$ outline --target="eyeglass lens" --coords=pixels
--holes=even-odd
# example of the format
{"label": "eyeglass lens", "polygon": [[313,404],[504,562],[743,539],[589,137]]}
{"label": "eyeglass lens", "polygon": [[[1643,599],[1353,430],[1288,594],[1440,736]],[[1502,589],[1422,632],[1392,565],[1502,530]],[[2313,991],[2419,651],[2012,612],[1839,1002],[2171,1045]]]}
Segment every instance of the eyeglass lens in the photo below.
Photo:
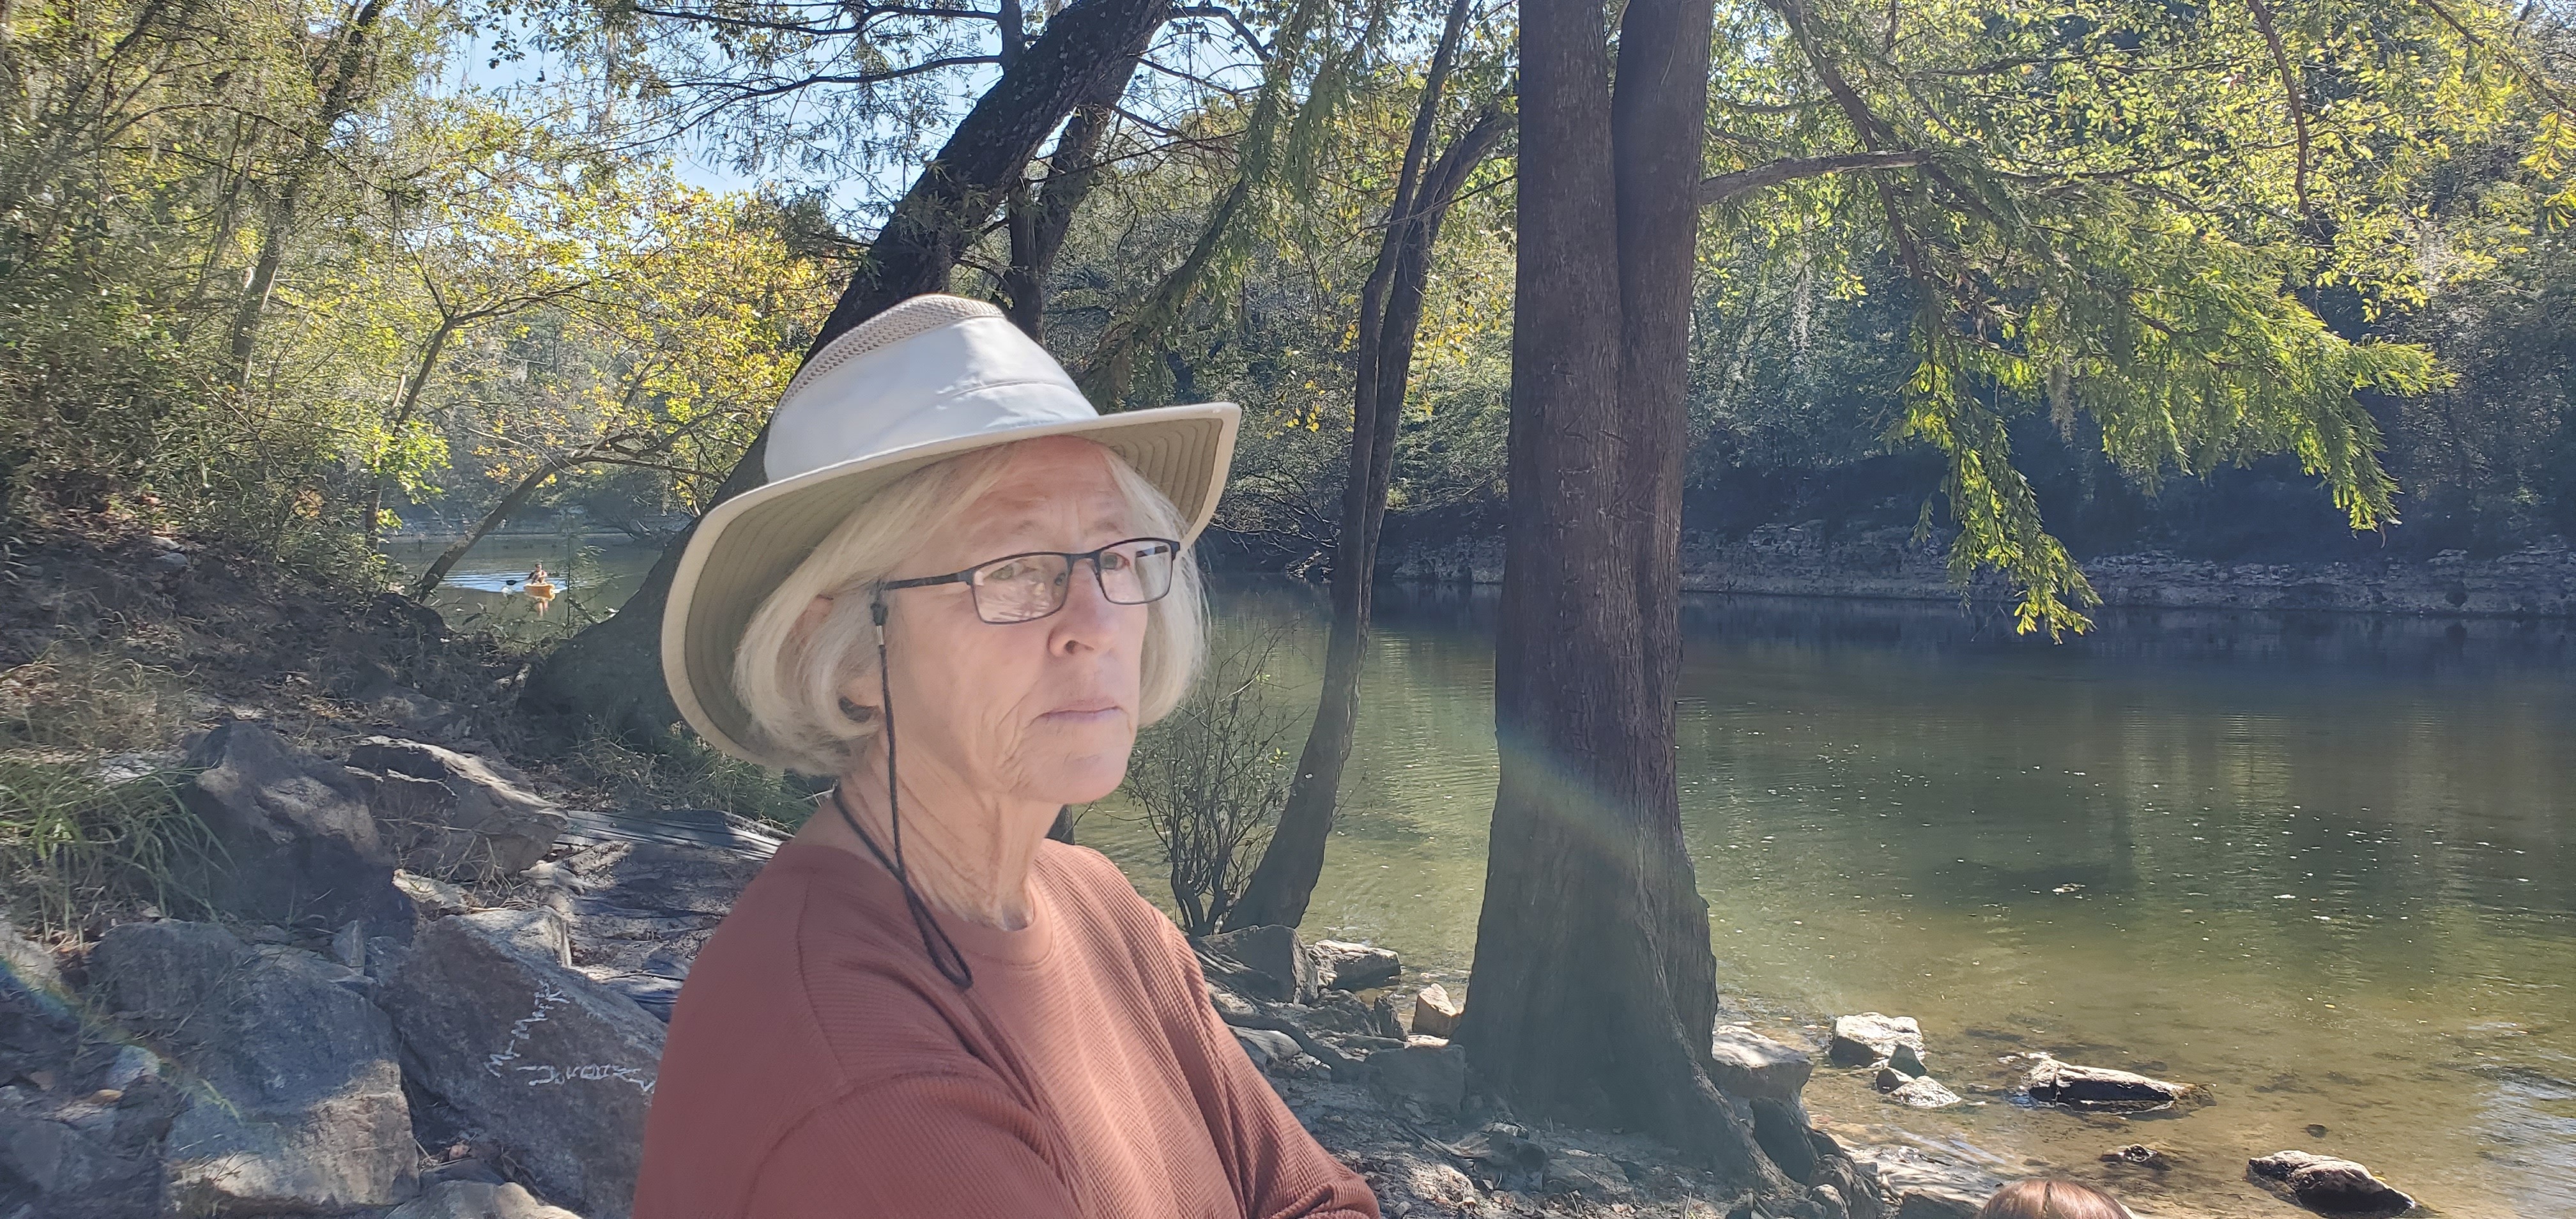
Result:
{"label": "eyeglass lens", "polygon": [[1117,604],[1140,604],[1155,601],[1170,592],[1176,557],[1176,546],[1160,539],[1137,539],[1114,544],[1087,555],[1040,553],[1011,556],[982,565],[971,572],[968,580],[980,618],[992,624],[1020,622],[1051,615],[1063,606],[1076,559],[1091,559],[1105,599]]}

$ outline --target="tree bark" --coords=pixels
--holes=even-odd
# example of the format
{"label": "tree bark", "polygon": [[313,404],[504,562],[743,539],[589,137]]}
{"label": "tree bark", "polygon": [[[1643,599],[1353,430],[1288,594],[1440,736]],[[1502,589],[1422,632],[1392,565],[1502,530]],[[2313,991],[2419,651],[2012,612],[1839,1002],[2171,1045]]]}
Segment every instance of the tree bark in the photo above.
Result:
{"label": "tree bark", "polygon": [[1494,149],[1511,122],[1499,105],[1487,104],[1423,176],[1421,169],[1441,100],[1439,95],[1468,9],[1456,4],[1430,71],[1376,265],[1362,294],[1352,440],[1332,574],[1333,609],[1320,702],[1277,827],[1224,925],[1229,928],[1301,922],[1320,874],[1355,730],[1376,562],[1414,346],[1439,226],[1471,171]]}
{"label": "tree bark", "polygon": [[1043,342],[1046,281],[1061,250],[1079,203],[1097,182],[1100,152],[1113,122],[1115,102],[1126,92],[1146,47],[1141,39],[1121,67],[1103,75],[1090,96],[1075,108],[1049,157],[1047,177],[1012,221],[1012,264],[1003,279],[1004,307],[1014,322],[1033,338]]}
{"label": "tree bark", "polygon": [[[1168,0],[1082,0],[1054,16],[960,123],[896,206],[861,266],[808,348],[808,357],[859,323],[911,296],[946,290],[949,274],[1050,132],[1096,87],[1098,79],[1140,51],[1169,13]],[[552,653],[531,673],[521,705],[533,716],[565,733],[602,729],[644,742],[659,742],[678,716],[657,664],[636,661],[658,656],[663,610],[682,553],[694,531],[694,524],[671,542],[619,613],[580,632]],[[766,426],[710,501],[710,507],[765,481]]]}
{"label": "tree bark", "polygon": [[1707,1076],[1716,989],[1705,913],[1682,837],[1675,762],[1680,480],[1690,291],[1711,32],[1710,0],[1630,0],[1621,23],[1615,94],[1601,0],[1528,0],[1521,6],[1521,142],[1506,567],[1494,674],[1500,777],[1467,1011],[1458,1036],[1485,1086],[1528,1112],[1644,1130],[1766,1196],[1802,1193],[1770,1163]]}
{"label": "tree bark", "polygon": [[246,379],[262,317],[284,259],[285,245],[295,224],[305,192],[333,128],[355,108],[358,82],[367,62],[367,42],[385,6],[385,0],[366,0],[336,37],[330,78],[323,86],[303,148],[288,168],[264,220],[261,246],[236,313],[229,341],[229,370],[237,385]]}

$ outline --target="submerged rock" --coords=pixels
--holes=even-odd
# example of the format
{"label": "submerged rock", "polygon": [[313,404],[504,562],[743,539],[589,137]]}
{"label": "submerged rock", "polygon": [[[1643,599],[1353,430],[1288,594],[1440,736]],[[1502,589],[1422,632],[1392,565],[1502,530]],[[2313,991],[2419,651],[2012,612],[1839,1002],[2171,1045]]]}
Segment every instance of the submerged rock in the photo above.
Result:
{"label": "submerged rock", "polygon": [[1712,1045],[1713,1067],[1712,1080],[1724,1093],[1748,1098],[1766,1097],[1795,1105],[1814,1068],[1809,1054],[1761,1034],[1746,1024],[1723,1024],[1715,1028]]}
{"label": "submerged rock", "polygon": [[1393,983],[1401,972],[1400,958],[1394,951],[1365,944],[1327,939],[1317,941],[1308,949],[1315,962],[1319,985],[1326,988],[1345,990],[1360,990]]}
{"label": "submerged rock", "polygon": [[1906,1076],[1920,1078],[1930,1074],[1919,1047],[1899,1042],[1889,1054],[1888,1065]]}
{"label": "submerged rock", "polygon": [[410,1191],[414,1162],[412,1129],[391,1023],[352,984],[358,976],[298,950],[250,945],[212,924],[168,921],[119,925],[107,931],[90,959],[97,995],[175,1052],[195,1083],[171,1124],[162,1157],[172,1213],[328,1212],[393,1204]]}
{"label": "submerged rock", "polygon": [[401,1038],[411,1081],[490,1135],[545,1196],[599,1219],[615,1219],[628,1213],[640,1160],[642,1135],[665,1033],[662,1023],[626,997],[600,985],[570,966],[568,933],[561,917],[549,910],[495,910],[440,919],[422,929],[410,953],[387,977],[381,998]]}
{"label": "submerged rock", "polygon": [[1919,1055],[1924,1045],[1919,1025],[1915,1018],[1868,1012],[1834,1018],[1832,1036],[1828,1046],[1828,1060],[1836,1066],[1869,1066],[1889,1060],[1899,1046],[1909,1047]]}
{"label": "submerged rock", "polygon": [[2416,1200],[2376,1177],[2367,1167],[2351,1161],[2291,1150],[2249,1160],[2249,1178],[2312,1210],[2335,1216],[2396,1216],[2413,1208]]}
{"label": "submerged rock", "polygon": [[2184,1101],[2205,1099],[2205,1090],[2193,1085],[2160,1080],[2130,1072],[2072,1064],[2039,1054],[2026,1079],[2026,1089],[2032,1100],[2096,1112],[2139,1112],[2165,1108]]}
{"label": "submerged rock", "polygon": [[415,874],[479,884],[520,872],[546,855],[567,826],[566,815],[525,788],[516,775],[481,759],[422,742],[373,735],[358,743],[348,758],[360,786],[369,790],[370,806],[402,867]]}

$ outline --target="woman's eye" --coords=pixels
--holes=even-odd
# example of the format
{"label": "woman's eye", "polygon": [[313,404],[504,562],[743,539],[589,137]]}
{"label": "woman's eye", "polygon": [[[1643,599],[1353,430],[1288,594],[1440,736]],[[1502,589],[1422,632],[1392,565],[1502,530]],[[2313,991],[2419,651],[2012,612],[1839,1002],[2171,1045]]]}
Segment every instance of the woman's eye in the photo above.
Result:
{"label": "woman's eye", "polygon": [[985,569],[985,578],[987,582],[1006,582],[1018,579],[1026,574],[1026,564],[1019,561],[1008,561]]}
{"label": "woman's eye", "polygon": [[1132,564],[1133,560],[1131,556],[1122,552],[1104,552],[1101,556],[1101,560],[1107,570],[1114,571],[1122,571]]}

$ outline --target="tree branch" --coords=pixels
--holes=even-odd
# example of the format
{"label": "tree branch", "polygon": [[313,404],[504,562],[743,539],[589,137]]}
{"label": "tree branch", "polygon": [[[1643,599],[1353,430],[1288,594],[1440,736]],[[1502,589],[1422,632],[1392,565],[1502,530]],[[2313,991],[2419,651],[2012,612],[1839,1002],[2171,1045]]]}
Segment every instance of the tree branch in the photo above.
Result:
{"label": "tree branch", "polygon": [[1698,187],[1698,202],[1703,205],[1721,203],[1747,193],[1790,181],[1858,170],[1884,170],[1925,165],[1930,154],[1922,150],[1893,150],[1869,152],[1855,152],[1805,158],[1789,158],[1702,179]]}

